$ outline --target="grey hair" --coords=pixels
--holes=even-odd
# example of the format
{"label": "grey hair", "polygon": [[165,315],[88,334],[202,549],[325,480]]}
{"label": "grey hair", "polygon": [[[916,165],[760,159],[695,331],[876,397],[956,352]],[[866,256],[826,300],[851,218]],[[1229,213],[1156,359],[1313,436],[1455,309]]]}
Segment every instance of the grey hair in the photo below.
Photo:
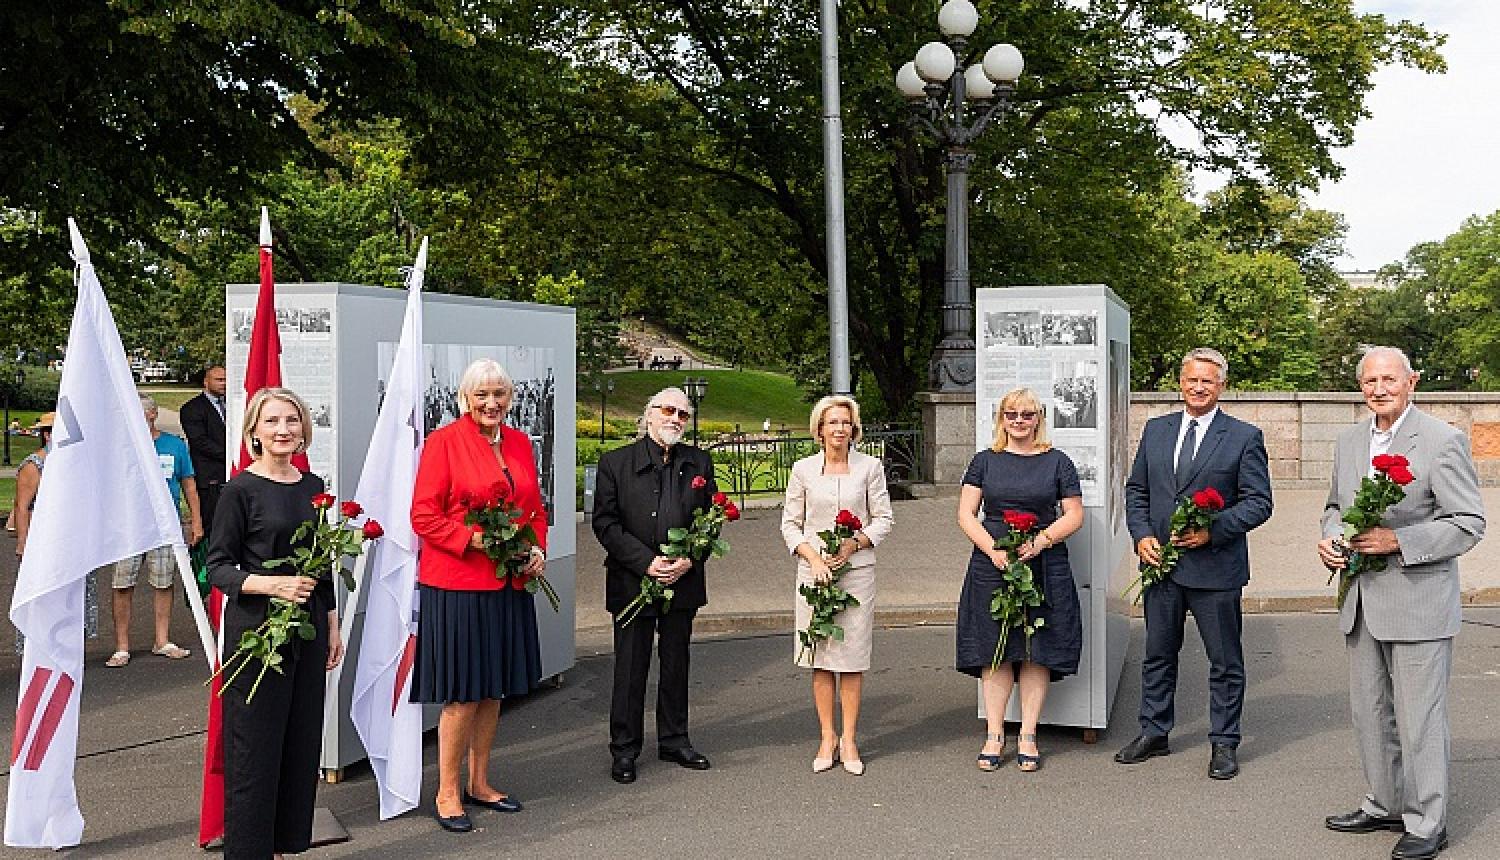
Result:
{"label": "grey hair", "polygon": [[458,408],[460,416],[470,412],[469,398],[473,391],[483,385],[503,384],[508,389],[514,390],[514,384],[504,367],[492,358],[480,358],[470,363],[463,372],[458,388]]}
{"label": "grey hair", "polygon": [[1356,381],[1362,381],[1364,376],[1364,369],[1366,360],[1375,355],[1393,355],[1399,358],[1404,371],[1409,377],[1417,372],[1413,368],[1408,356],[1401,349],[1388,346],[1373,346],[1364,350],[1356,367]]}
{"label": "grey hair", "polygon": [[1188,364],[1193,361],[1205,361],[1216,365],[1219,370],[1219,383],[1227,381],[1229,366],[1227,359],[1217,350],[1206,347],[1199,347],[1189,351],[1183,358],[1179,370],[1186,370]]}
{"label": "grey hair", "polygon": [[675,395],[684,401],[691,402],[684,391],[680,387],[670,386],[662,389],[649,398],[637,423],[637,437],[644,437],[648,431],[648,424],[647,419],[651,409],[655,407],[664,395]]}
{"label": "grey hair", "polygon": [[158,411],[158,406],[155,400],[147,394],[138,392],[138,397],[141,405],[144,412],[153,412]]}

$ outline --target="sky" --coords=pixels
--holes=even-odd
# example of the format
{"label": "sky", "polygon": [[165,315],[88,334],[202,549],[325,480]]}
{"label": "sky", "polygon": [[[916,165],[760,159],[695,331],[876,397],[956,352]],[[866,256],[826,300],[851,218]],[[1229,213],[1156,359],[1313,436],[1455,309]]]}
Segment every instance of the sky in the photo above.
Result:
{"label": "sky", "polygon": [[1365,104],[1372,115],[1357,126],[1353,145],[1335,153],[1346,174],[1336,182],[1326,183],[1307,199],[1311,206],[1343,213],[1349,228],[1341,268],[1368,270],[1401,260],[1413,244],[1440,240],[1456,231],[1467,217],[1500,211],[1500,52],[1495,49],[1500,33],[1500,3],[1495,0],[1356,0],[1357,11],[1411,20],[1449,36],[1442,52],[1448,63],[1447,74],[1428,75],[1406,68],[1380,69]]}

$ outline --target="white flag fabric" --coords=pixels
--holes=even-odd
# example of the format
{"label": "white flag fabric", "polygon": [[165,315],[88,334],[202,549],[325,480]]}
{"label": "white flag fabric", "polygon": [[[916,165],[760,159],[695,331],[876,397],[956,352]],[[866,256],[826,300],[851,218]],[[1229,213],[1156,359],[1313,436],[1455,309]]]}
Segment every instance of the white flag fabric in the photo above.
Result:
{"label": "white flag fabric", "polygon": [[66,848],[80,844],[84,823],[75,792],[74,773],[83,668],[85,578],[99,566],[164,545],[183,543],[178,513],[163,479],[118,331],[78,230],[70,219],[79,293],[69,335],[50,452],[38,491],[35,510],[9,616],[25,638],[3,841],[12,847]]}
{"label": "white flag fabric", "polygon": [[373,543],[365,567],[366,607],[351,701],[351,719],[363,743],[378,785],[381,820],[397,816],[419,805],[422,777],[422,706],[409,702],[409,684],[416,643],[415,630],[417,558],[418,543],[410,522],[411,500],[424,433],[424,362],[421,291],[428,249],[424,238],[410,277],[405,317],[385,393],[354,498],[384,527],[384,538]]}

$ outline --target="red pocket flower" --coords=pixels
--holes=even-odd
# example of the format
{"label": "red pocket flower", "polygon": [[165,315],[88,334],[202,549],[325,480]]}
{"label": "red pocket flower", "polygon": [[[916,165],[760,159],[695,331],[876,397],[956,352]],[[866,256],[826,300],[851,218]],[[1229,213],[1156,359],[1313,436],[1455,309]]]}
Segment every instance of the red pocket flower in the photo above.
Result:
{"label": "red pocket flower", "polygon": [[1399,486],[1405,486],[1414,480],[1414,476],[1407,466],[1402,464],[1394,464],[1386,472],[1387,477]]}
{"label": "red pocket flower", "polygon": [[726,520],[731,521],[737,521],[740,517],[740,512],[733,502],[727,500],[723,507]]}
{"label": "red pocket flower", "polygon": [[315,509],[324,510],[330,508],[335,504],[336,500],[333,495],[326,493],[319,493],[312,498],[311,503]]}
{"label": "red pocket flower", "polygon": [[858,517],[848,510],[840,510],[835,521],[836,525],[845,527],[852,531],[859,531],[862,527],[862,523]]}
{"label": "red pocket flower", "polygon": [[364,538],[371,540],[381,538],[384,534],[383,528],[375,519],[368,519],[364,524],[361,531]]}
{"label": "red pocket flower", "polygon": [[1037,525],[1039,521],[1037,516],[1029,512],[1009,510],[1003,513],[1003,518],[1007,525],[1019,532],[1027,532],[1033,530]]}
{"label": "red pocket flower", "polygon": [[362,506],[355,501],[350,500],[342,503],[341,508],[342,515],[347,518],[351,518],[359,516],[363,511]]}
{"label": "red pocket flower", "polygon": [[726,493],[721,491],[715,493],[711,500],[713,504],[720,507],[725,507],[731,503]]}
{"label": "red pocket flower", "polygon": [[701,475],[694,476],[691,482],[691,488],[696,490],[706,487],[707,483],[706,479]]}
{"label": "red pocket flower", "polygon": [[1225,503],[1222,496],[1214,487],[1208,487],[1193,494],[1192,501],[1196,506],[1212,511],[1223,510]]}

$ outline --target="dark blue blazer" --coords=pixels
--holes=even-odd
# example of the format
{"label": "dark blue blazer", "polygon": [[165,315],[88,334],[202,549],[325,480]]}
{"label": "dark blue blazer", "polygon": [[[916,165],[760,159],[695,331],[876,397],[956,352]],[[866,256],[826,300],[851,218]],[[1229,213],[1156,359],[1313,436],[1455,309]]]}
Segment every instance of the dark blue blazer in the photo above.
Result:
{"label": "dark blue blazer", "polygon": [[1179,586],[1222,591],[1247,585],[1250,575],[1246,534],[1266,521],[1273,512],[1267,455],[1261,430],[1252,425],[1229,416],[1221,408],[1205,433],[1184,486],[1177,486],[1173,454],[1183,413],[1176,412],[1147,421],[1125,490],[1126,522],[1135,544],[1150,534],[1167,544],[1170,531],[1170,519],[1179,499],[1210,486],[1220,491],[1226,507],[1213,518],[1208,546],[1183,552],[1170,576]]}

